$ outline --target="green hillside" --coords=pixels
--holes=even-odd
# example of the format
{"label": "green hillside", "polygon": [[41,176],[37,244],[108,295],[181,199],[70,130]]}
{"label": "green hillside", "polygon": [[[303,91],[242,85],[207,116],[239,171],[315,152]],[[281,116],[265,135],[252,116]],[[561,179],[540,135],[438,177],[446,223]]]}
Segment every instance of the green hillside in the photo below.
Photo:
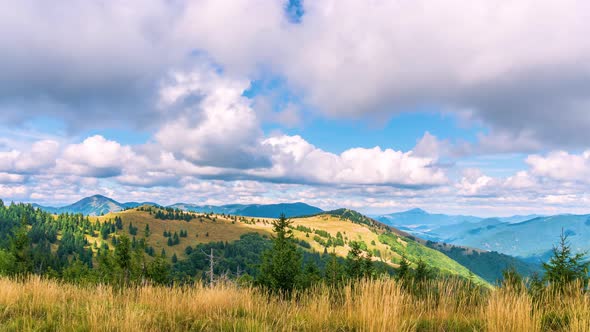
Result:
{"label": "green hillside", "polygon": [[[147,205],[101,216],[84,216],[80,214],[52,215],[28,205],[2,206],[10,223],[6,223],[4,247],[9,249],[11,235],[22,229],[21,220],[25,220],[32,247],[40,261],[32,263],[43,270],[61,271],[74,261],[78,260],[89,266],[104,266],[101,259],[105,252],[113,250],[118,244],[123,235],[129,236],[133,250],[144,252],[146,265],[163,257],[171,264],[173,273],[182,278],[202,278],[207,260],[202,251],[212,248],[221,255],[226,268],[231,271],[244,270],[254,274],[263,250],[269,246],[272,233],[272,219],[225,215],[192,213],[170,208],[161,208]],[[420,259],[427,263],[434,275],[470,278],[479,283],[487,284],[482,278],[470,274],[469,270],[446,256],[408,237],[404,234],[351,210],[342,209],[306,217],[293,219],[292,232],[306,260],[315,262],[321,269],[326,263],[327,253],[333,253],[342,260],[347,257],[353,243],[361,248],[365,256],[370,258],[380,271],[391,273],[397,268],[402,256],[407,257],[413,267]]]}

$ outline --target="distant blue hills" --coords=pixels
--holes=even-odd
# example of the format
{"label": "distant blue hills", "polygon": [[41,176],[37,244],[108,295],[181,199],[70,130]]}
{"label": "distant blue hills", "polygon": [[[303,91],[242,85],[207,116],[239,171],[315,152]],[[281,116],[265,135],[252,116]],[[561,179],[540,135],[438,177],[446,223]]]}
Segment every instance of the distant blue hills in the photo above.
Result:
{"label": "distant blue hills", "polygon": [[554,244],[556,244],[562,231],[567,235],[573,251],[578,252],[584,252],[590,250],[590,215],[578,215],[566,214],[551,216],[530,215],[492,218],[483,218],[470,216],[435,214],[431,214],[421,209],[413,209],[407,211],[383,215],[374,217],[379,221],[407,232],[415,236],[432,241],[477,248],[501,253],[537,262],[545,259],[550,255]]}
{"label": "distant blue hills", "polygon": [[315,214],[323,212],[322,209],[304,203],[299,202],[295,203],[265,204],[251,204],[247,205],[237,204],[233,204],[217,206],[211,205],[198,205],[179,203],[169,206],[171,207],[194,212],[202,212],[204,213],[211,212],[219,214],[227,214],[243,216],[257,217],[278,218],[283,212],[288,217],[302,216]]}
{"label": "distant blue hills", "polygon": [[[233,204],[216,206],[214,205],[199,205],[183,203],[179,203],[168,206],[169,207],[195,212],[225,214],[254,217],[277,218],[282,212],[288,217],[292,217],[315,214],[323,212],[322,209],[303,203],[298,202],[296,203],[264,204]],[[34,204],[32,205],[45,211],[56,214],[63,213],[79,213],[92,216],[97,216],[113,212],[118,212],[130,208],[134,208],[143,205],[161,206],[153,202],[132,202],[120,203],[108,197],[100,195],[89,196],[69,205],[60,207],[51,207]]]}

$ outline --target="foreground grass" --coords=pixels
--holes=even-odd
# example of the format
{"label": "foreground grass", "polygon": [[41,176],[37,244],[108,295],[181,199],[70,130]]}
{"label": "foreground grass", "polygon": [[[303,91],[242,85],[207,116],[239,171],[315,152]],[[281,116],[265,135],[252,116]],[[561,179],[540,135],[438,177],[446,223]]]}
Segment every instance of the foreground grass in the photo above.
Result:
{"label": "foreground grass", "polygon": [[23,282],[4,278],[0,279],[0,330],[5,331],[544,331],[590,331],[590,298],[578,292],[568,296],[552,296],[545,294],[534,300],[528,294],[504,289],[480,291],[452,281],[431,283],[419,296],[409,294],[393,280],[362,281],[354,287],[348,286],[337,293],[323,286],[296,296],[289,300],[269,297],[255,289],[237,287],[231,283],[210,288],[201,286],[168,288],[147,286],[117,291],[108,286],[93,286],[83,287],[32,277]]}

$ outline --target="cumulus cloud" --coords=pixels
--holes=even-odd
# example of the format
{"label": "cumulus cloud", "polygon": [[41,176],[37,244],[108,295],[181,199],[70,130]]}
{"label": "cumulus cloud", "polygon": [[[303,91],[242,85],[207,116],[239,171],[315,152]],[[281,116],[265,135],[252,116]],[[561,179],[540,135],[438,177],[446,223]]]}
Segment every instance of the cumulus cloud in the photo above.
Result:
{"label": "cumulus cloud", "polygon": [[299,136],[282,136],[270,137],[263,141],[263,145],[270,148],[273,164],[270,169],[256,170],[249,173],[263,178],[287,181],[330,184],[373,184],[414,187],[433,186],[444,184],[447,180],[443,171],[434,165],[436,159],[416,156],[412,151],[407,152],[397,151],[375,147],[370,149],[362,148],[353,148],[345,151],[338,155],[320,149],[309,143]]}
{"label": "cumulus cloud", "polygon": [[57,157],[59,150],[59,142],[52,140],[41,140],[33,143],[29,149],[21,151],[21,150],[12,149],[9,151],[0,152],[0,171],[16,173],[36,173],[53,166]]}
{"label": "cumulus cloud", "polygon": [[[490,129],[490,138],[520,139],[517,146],[528,151],[539,148],[540,144],[556,146],[583,146],[590,137],[589,97],[590,81],[590,46],[584,39],[590,27],[585,13],[590,11],[590,2],[578,0],[519,0],[498,4],[483,0],[465,2],[460,0],[430,1],[386,1],[322,0],[303,2],[303,17],[295,23],[287,14],[285,1],[264,0],[250,1],[131,1],[124,4],[81,1],[47,4],[41,1],[21,0],[0,16],[0,35],[6,47],[0,60],[0,104],[6,111],[2,121],[13,121],[41,114],[58,116],[80,127],[94,126],[98,124],[152,126],[162,114],[154,108],[159,82],[172,67],[196,61],[195,53],[209,58],[226,71],[254,79],[263,71],[279,76],[317,110],[336,117],[351,117],[369,114],[390,114],[412,111],[416,106],[433,105],[451,112],[470,112],[474,120],[483,121]],[[293,112],[286,112],[282,121],[294,122]],[[483,144],[492,148],[494,143],[482,136]]]}
{"label": "cumulus cloud", "polygon": [[133,159],[135,155],[130,147],[122,145],[115,141],[108,140],[99,135],[86,138],[83,142],[76,144],[72,144],[66,147],[61,156],[56,163],[57,172],[64,174],[72,174],[90,177],[111,177],[121,174],[123,167]]}
{"label": "cumulus cloud", "polygon": [[532,173],[538,176],[545,177],[560,181],[571,181],[585,183],[590,183],[590,149],[579,154],[573,154],[563,151],[555,151],[550,153],[545,156],[537,155],[531,155],[525,160],[530,167]]}
{"label": "cumulus cloud", "polygon": [[233,79],[220,75],[210,68],[200,69],[192,71],[175,73],[172,78],[172,82],[161,89],[160,96],[160,106],[166,109],[175,108],[180,110],[175,117],[164,123],[154,137],[163,148],[176,154],[179,158],[188,160],[198,165],[242,169],[268,165],[269,161],[260,149],[261,132],[256,114],[251,107],[249,99],[242,96],[243,92],[250,86],[248,81]]}
{"label": "cumulus cloud", "polygon": [[434,104],[452,111],[470,110],[474,119],[483,121],[495,133],[516,137],[527,136],[524,148],[532,148],[533,140],[555,145],[582,145],[590,139],[589,91],[590,87],[590,46],[583,40],[590,26],[583,13],[590,11],[590,3],[583,1],[570,0],[561,2],[522,0],[499,4],[481,0],[465,2],[456,0],[438,1],[401,1],[367,2],[326,0],[305,3],[305,14],[300,25],[294,28],[287,60],[282,69],[291,80],[305,91],[310,101],[324,111],[336,116],[386,112],[405,112],[416,106]]}

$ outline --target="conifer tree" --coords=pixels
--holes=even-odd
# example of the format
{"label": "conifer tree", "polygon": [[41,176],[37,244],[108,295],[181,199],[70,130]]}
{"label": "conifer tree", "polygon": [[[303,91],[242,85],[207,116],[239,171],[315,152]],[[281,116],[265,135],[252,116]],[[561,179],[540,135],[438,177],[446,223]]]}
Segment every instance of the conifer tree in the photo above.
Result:
{"label": "conifer tree", "polygon": [[260,274],[258,278],[258,283],[264,287],[277,292],[288,295],[295,287],[297,278],[301,272],[301,253],[297,251],[296,245],[293,239],[293,234],[290,226],[292,222],[286,218],[285,214],[281,214],[280,218],[272,222],[274,235],[272,248],[263,252],[262,264],[260,268]]}
{"label": "conifer tree", "polygon": [[363,260],[361,247],[360,243],[355,241],[351,241],[349,245],[350,245],[350,249],[346,258],[346,272],[349,278],[354,279],[359,279],[363,277],[364,273]]}
{"label": "conifer tree", "polygon": [[118,265],[121,269],[123,274],[123,285],[129,285],[130,278],[132,265],[131,241],[126,235],[122,235],[119,240],[115,248],[115,260]]}
{"label": "conifer tree", "polygon": [[545,271],[545,280],[556,287],[558,290],[562,290],[565,285],[580,279],[585,284],[588,280],[588,270],[590,262],[584,261],[585,255],[584,253],[579,253],[573,254],[567,237],[562,230],[560,237],[559,245],[553,247],[553,255],[548,262],[543,263],[543,268]]}
{"label": "conifer tree", "polygon": [[411,271],[410,270],[410,264],[405,255],[402,255],[401,259],[399,263],[399,267],[398,267],[396,276],[397,280],[405,280],[409,279]]}
{"label": "conifer tree", "polygon": [[425,261],[420,258],[416,264],[416,268],[414,272],[414,277],[415,281],[419,282],[423,282],[429,280],[431,277],[431,272],[428,266]]}

